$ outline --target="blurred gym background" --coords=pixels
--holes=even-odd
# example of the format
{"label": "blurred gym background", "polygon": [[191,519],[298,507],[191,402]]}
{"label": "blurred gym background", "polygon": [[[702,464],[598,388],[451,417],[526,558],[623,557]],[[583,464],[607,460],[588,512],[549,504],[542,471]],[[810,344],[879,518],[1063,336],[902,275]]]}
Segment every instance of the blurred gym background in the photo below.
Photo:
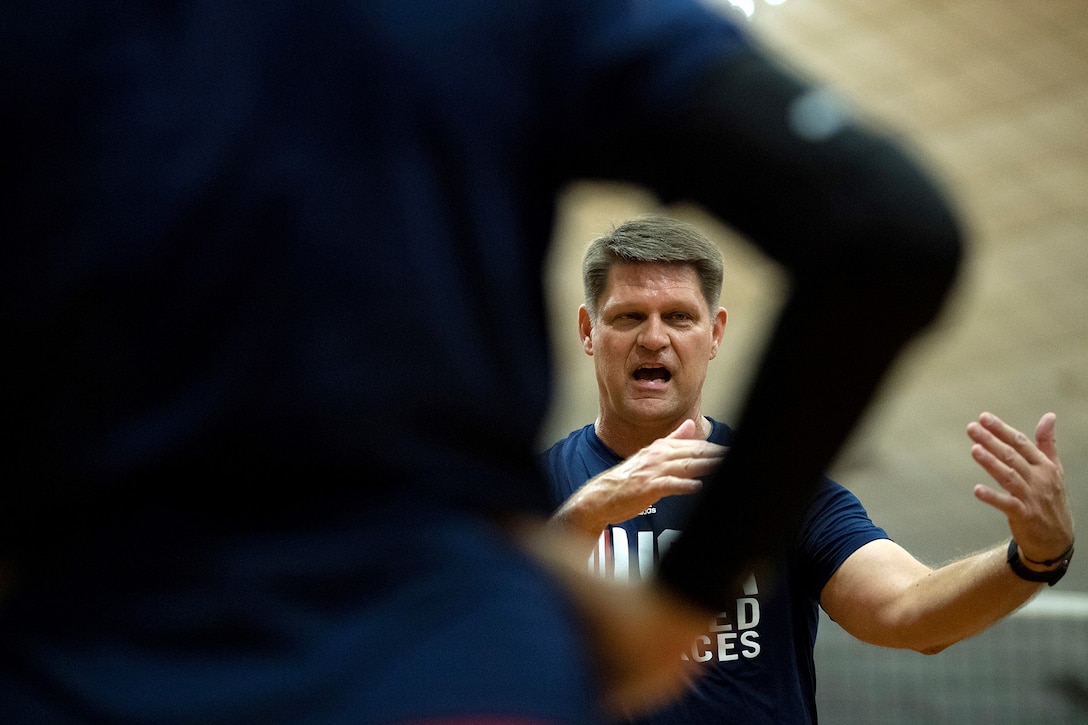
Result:
{"label": "blurred gym background", "polygon": [[[958,201],[972,238],[969,265],[941,321],[905,354],[830,474],[859,495],[875,521],[924,562],[937,564],[999,542],[1009,535],[1003,515],[972,498],[972,485],[992,480],[971,460],[964,426],[986,409],[1030,435],[1043,412],[1056,412],[1059,449],[1084,546],[1065,579],[997,626],[936,656],[880,649],[856,642],[824,617],[817,646],[818,695],[822,723],[1088,723],[1088,356],[1088,1],[1072,0],[1020,3],[996,0],[712,0],[725,12],[738,14],[759,39],[849,99],[857,112],[906,137]],[[571,188],[563,200],[549,279],[559,384],[544,443],[594,419],[596,399],[592,365],[579,346],[575,314],[581,299],[579,262],[586,243],[632,215],[662,210],[695,223],[724,247],[727,269],[722,301],[730,315],[722,351],[712,365],[704,409],[728,423],[746,385],[745,374],[779,301],[782,279],[764,258],[695,207],[659,207],[656,200],[638,188],[588,183]]]}

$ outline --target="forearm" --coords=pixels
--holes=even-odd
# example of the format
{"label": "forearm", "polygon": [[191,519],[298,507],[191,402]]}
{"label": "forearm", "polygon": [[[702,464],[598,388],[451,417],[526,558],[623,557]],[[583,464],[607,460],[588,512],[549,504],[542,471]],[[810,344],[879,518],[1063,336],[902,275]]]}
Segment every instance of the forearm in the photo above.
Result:
{"label": "forearm", "polygon": [[555,527],[567,533],[571,536],[572,545],[584,550],[587,556],[592,553],[599,537],[608,524],[598,517],[598,509],[580,492],[576,492],[548,519],[548,527]]}
{"label": "forearm", "polygon": [[1013,573],[1006,560],[1007,544],[1003,543],[992,548],[933,570],[906,585],[895,603],[883,616],[873,617],[871,627],[846,628],[858,638],[876,645],[914,650],[926,654],[934,654],[957,642],[980,633],[1023,605],[1046,584],[1025,581]]}

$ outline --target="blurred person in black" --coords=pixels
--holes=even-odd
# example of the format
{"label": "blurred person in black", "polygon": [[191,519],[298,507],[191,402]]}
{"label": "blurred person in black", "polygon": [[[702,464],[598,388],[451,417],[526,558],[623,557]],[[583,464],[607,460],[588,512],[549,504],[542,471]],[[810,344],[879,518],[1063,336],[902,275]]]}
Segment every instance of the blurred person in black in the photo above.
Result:
{"label": "blurred person in black", "polygon": [[[662,664],[699,628],[752,558],[780,546],[795,526],[796,513],[765,503],[804,496],[839,448],[901,347],[936,316],[961,260],[961,232],[942,192],[897,144],[855,122],[842,105],[772,60],[733,22],[693,1],[297,3],[41,3],[5,7],[0,25],[0,97],[4,113],[3,305],[6,492],[0,529],[8,575],[0,619],[0,721],[442,722],[460,718],[498,722],[593,722],[602,705],[636,709],[675,691],[683,671],[631,664],[622,655],[641,638],[661,644]],[[543,563],[510,534],[510,521],[543,520],[549,508],[534,449],[552,388],[540,275],[559,191],[576,178],[621,180],[646,186],[664,201],[695,201],[742,233],[790,273],[791,289],[741,416],[732,449],[640,605],[645,626],[624,630],[605,587],[569,570],[545,547]],[[721,528],[722,501],[737,502],[733,487],[746,492],[750,518]],[[794,453],[768,470],[770,450]]]}

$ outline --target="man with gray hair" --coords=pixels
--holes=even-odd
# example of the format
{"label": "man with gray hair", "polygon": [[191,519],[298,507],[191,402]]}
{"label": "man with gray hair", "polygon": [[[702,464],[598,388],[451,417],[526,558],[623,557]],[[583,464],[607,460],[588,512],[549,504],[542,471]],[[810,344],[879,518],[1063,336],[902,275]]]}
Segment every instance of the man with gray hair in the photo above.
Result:
{"label": "man with gray hair", "polygon": [[[872,522],[859,500],[849,490],[824,477],[811,497],[776,501],[775,510],[801,510],[798,534],[778,557],[759,562],[738,582],[723,607],[681,657],[698,665],[699,676],[682,699],[638,721],[654,725],[816,722],[814,647],[820,606],[849,633],[868,643],[934,653],[989,626],[1062,577],[1072,553],[1073,525],[1054,439],[1054,415],[1039,420],[1035,443],[986,412],[968,426],[975,458],[1005,491],[977,485],[975,495],[1007,515],[1013,540],[935,569],[920,563]],[[599,417],[551,447],[542,457],[558,508],[551,521],[583,542],[595,571],[618,579],[636,581],[649,578],[686,525],[703,479],[716,469],[735,435],[728,426],[704,414],[702,394],[709,364],[722,344],[728,313],[719,303],[722,281],[722,252],[692,226],[661,216],[631,219],[589,245],[583,264],[585,300],[577,315],[584,352],[593,358],[599,394]],[[762,513],[739,504],[729,518],[748,519]],[[742,499],[744,492],[722,479],[728,496]],[[787,459],[792,452],[784,447],[776,456]]]}

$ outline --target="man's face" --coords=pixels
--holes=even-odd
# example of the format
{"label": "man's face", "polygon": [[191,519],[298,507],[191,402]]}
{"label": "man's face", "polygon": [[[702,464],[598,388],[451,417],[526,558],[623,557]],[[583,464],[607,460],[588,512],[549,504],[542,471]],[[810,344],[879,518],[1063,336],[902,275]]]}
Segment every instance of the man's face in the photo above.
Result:
{"label": "man's face", "polygon": [[721,307],[712,312],[702,294],[697,273],[692,265],[656,263],[620,263],[611,269],[605,290],[599,302],[596,318],[592,320],[584,305],[578,313],[584,351],[594,359],[603,415],[632,424],[678,422],[699,412],[702,388],[710,359],[715,357],[724,332],[726,313]]}

